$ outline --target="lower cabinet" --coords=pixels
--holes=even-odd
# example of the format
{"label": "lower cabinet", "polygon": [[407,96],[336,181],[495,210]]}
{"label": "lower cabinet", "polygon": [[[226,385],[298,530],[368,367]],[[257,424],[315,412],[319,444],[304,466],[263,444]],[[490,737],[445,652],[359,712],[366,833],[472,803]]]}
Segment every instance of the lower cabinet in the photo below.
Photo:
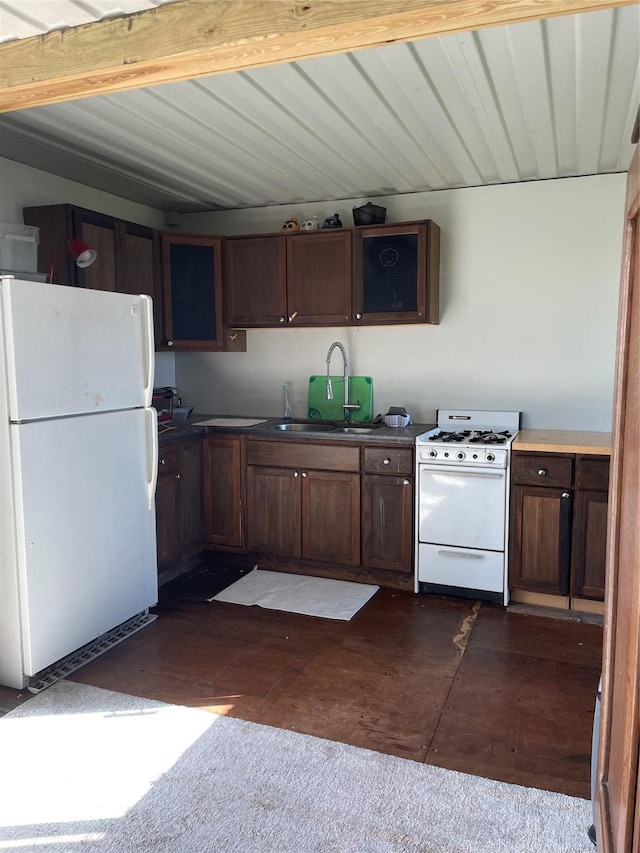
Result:
{"label": "lower cabinet", "polygon": [[207,544],[229,548],[238,549],[242,547],[242,503],[241,438],[234,436],[220,436],[206,435],[203,440],[203,466],[204,540]]}
{"label": "lower cabinet", "polygon": [[607,500],[609,457],[566,454],[548,454],[514,451],[512,456],[509,561],[509,582],[511,588],[535,592],[600,600],[604,600]]}
{"label": "lower cabinet", "polygon": [[202,468],[201,441],[197,438],[162,443],[159,448],[158,475],[156,494],[156,519],[158,571],[171,567],[200,550],[203,536],[202,501]]}
{"label": "lower cabinet", "polygon": [[362,535],[362,565],[368,568],[395,571],[410,574],[412,570],[413,544],[413,477],[413,453],[412,449],[365,448],[364,457]]}
{"label": "lower cabinet", "polygon": [[573,520],[571,577],[571,596],[604,601],[607,532],[608,494],[610,457],[578,456],[576,460],[576,470],[575,479],[576,485]]}
{"label": "lower cabinet", "polygon": [[247,499],[247,549],[276,556],[332,562],[342,565],[357,566],[360,562],[360,471],[358,446],[322,445],[306,440],[302,443],[249,440],[247,445],[246,491]]}

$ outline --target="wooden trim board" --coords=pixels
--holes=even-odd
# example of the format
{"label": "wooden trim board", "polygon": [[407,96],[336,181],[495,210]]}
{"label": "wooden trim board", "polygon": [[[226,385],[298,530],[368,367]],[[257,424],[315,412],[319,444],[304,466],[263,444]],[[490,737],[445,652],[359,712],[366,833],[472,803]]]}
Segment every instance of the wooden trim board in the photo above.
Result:
{"label": "wooden trim board", "polygon": [[183,0],[177,3],[0,45],[0,112],[8,111],[234,71],[410,41],[435,36],[634,4],[637,0],[509,0],[498,3],[482,3],[477,0],[339,0],[253,0],[249,2],[228,2],[224,0]]}

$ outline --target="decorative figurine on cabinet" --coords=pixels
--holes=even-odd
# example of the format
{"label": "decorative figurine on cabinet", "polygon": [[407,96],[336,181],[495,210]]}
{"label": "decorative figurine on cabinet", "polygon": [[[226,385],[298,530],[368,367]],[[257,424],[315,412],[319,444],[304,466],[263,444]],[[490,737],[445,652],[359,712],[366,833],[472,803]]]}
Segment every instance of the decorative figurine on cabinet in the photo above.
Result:
{"label": "decorative figurine on cabinet", "polygon": [[327,217],[324,221],[322,227],[323,229],[328,228],[342,228],[343,226],[338,214],[339,213],[334,213],[333,217]]}
{"label": "decorative figurine on cabinet", "polygon": [[291,233],[300,231],[300,226],[296,217],[294,216],[286,220],[283,225],[281,230],[286,233]]}
{"label": "decorative figurine on cabinet", "polygon": [[301,231],[313,231],[317,230],[319,226],[317,216],[313,215],[310,218],[304,221],[301,227]]}

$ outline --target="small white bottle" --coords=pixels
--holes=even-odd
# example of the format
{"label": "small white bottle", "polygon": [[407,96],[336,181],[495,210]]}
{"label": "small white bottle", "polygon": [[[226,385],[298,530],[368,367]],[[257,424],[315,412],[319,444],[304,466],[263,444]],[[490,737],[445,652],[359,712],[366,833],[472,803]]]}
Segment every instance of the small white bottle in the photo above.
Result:
{"label": "small white bottle", "polygon": [[283,416],[285,420],[290,420],[292,417],[292,409],[288,389],[289,387],[287,383],[282,384],[283,394]]}

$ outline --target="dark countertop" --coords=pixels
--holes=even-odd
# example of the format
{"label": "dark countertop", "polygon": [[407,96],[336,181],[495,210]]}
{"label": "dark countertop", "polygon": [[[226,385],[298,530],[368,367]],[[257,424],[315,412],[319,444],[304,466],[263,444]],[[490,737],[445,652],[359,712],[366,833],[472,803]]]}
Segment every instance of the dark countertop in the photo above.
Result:
{"label": "dark countertop", "polygon": [[[241,434],[246,436],[276,438],[291,441],[303,441],[307,438],[332,442],[338,441],[342,442],[391,443],[413,444],[417,436],[433,428],[436,424],[420,423],[413,423],[403,428],[388,428],[384,423],[377,425],[369,432],[348,433],[317,431],[302,432],[277,430],[274,425],[284,422],[282,418],[265,418],[265,423],[245,427],[233,426],[197,426],[198,422],[213,418],[234,417],[221,415],[194,414],[183,423],[160,424],[159,435],[161,442],[212,433],[227,434]],[[296,422],[315,423],[302,419],[292,419]],[[352,424],[356,426],[370,426],[367,424]],[[254,419],[262,419],[259,415]]]}

